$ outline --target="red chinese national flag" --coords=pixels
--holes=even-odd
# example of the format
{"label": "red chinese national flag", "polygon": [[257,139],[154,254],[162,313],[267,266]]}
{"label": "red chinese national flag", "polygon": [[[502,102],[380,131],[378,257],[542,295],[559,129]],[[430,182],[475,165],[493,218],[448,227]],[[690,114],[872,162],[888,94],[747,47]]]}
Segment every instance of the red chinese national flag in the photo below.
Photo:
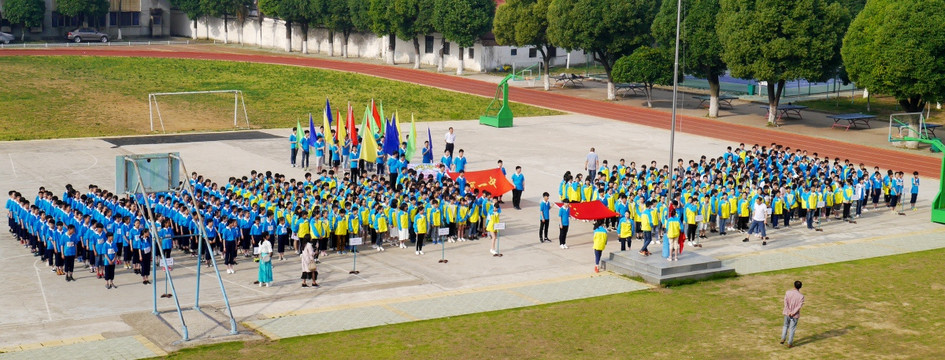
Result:
{"label": "red chinese national flag", "polygon": [[[480,192],[487,191],[493,196],[499,196],[514,189],[514,187],[506,178],[502,173],[500,169],[496,168],[495,169],[467,172],[464,173],[466,181],[473,189],[478,189]],[[448,175],[455,181],[458,177],[460,173],[449,173]]]}
{"label": "red chinese national flag", "polygon": [[[616,212],[612,211],[599,201],[588,201],[590,202],[574,203],[570,203],[569,212],[570,216],[579,220],[592,220],[605,219],[619,216]],[[563,203],[556,203],[557,207],[562,207]]]}

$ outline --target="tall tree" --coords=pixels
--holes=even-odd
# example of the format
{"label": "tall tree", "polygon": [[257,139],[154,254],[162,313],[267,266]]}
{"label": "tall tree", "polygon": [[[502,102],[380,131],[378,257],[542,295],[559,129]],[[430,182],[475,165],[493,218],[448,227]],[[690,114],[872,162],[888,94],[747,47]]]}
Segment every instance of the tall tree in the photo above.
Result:
{"label": "tall tree", "polygon": [[251,8],[254,4],[253,0],[233,0],[233,15],[235,16],[240,29],[238,33],[238,41],[241,46],[243,43],[243,31],[245,23],[249,18]]}
{"label": "tall tree", "polygon": [[768,124],[774,124],[781,95],[786,81],[801,79],[812,81],[826,80],[834,75],[839,67],[841,39],[849,21],[849,12],[838,3],[830,0],[720,0],[721,9],[718,18],[717,30],[723,49],[723,59],[735,77],[756,79],[767,82],[767,89],[769,105]]}
{"label": "tall tree", "polygon": [[[204,0],[203,4],[205,13],[210,16],[217,17],[221,17],[224,21],[224,44],[228,44],[228,36],[229,20],[230,16],[236,15],[239,21],[242,26],[242,20],[239,19],[245,19],[244,15],[248,13],[248,6],[252,5],[252,0]],[[240,36],[240,42],[242,42],[241,35]]]}
{"label": "tall tree", "polygon": [[504,45],[510,45],[520,47],[528,46],[535,47],[541,55],[543,68],[544,90],[549,90],[551,85],[548,71],[552,54],[551,50],[555,48],[547,37],[548,25],[548,18],[547,13],[552,0],[510,0],[497,7],[493,28],[497,43]]}
{"label": "tall tree", "polygon": [[347,57],[347,46],[349,37],[354,28],[349,7],[349,0],[316,0],[312,2],[320,7],[316,12],[318,13],[318,23],[329,31],[329,56],[334,56],[334,39],[336,34],[341,33],[343,41],[342,52],[342,57]]}
{"label": "tall tree", "polygon": [[90,25],[99,26],[104,24],[91,24],[89,20],[95,19],[108,13],[110,5],[109,0],[60,0],[56,2],[56,11],[63,15],[71,17],[81,16],[85,25]]}
{"label": "tall tree", "polygon": [[397,36],[402,39],[412,39],[415,54],[414,61],[414,69],[419,69],[421,61],[420,42],[420,37],[434,32],[432,17],[433,0],[394,0],[392,8],[395,32]]}
{"label": "tall tree", "polygon": [[[722,58],[722,48],[716,28],[719,0],[690,0],[683,9],[680,33],[680,40],[682,68],[687,74],[706,79],[709,84],[710,96],[709,117],[717,117],[719,108],[720,76],[724,74],[726,66]],[[667,0],[662,2],[660,10],[653,22],[652,29],[654,37],[658,46],[669,49],[673,49],[675,45],[677,1]]]}
{"label": "tall tree", "polygon": [[464,57],[464,48],[473,46],[478,38],[491,30],[495,12],[495,0],[436,0],[434,7],[434,27],[448,40],[457,44],[458,48],[459,62],[456,73],[462,76]]}
{"label": "tall tree", "polygon": [[361,31],[370,32],[373,24],[373,21],[370,15],[370,1],[362,0],[349,0],[348,6],[349,10],[349,16],[355,31]]}
{"label": "tall tree", "polygon": [[655,48],[647,46],[637,48],[632,54],[620,58],[614,65],[613,70],[613,77],[616,82],[637,82],[643,84],[646,97],[647,107],[652,107],[652,90],[654,85],[668,85],[672,83],[673,73],[673,55],[670,49],[664,48]]}
{"label": "tall tree", "polygon": [[552,0],[548,14],[548,36],[552,44],[571,50],[582,49],[593,56],[594,60],[602,64],[608,77],[607,88],[607,99],[615,101],[616,97],[612,73],[613,65],[620,57],[632,53],[636,48],[650,43],[652,39],[650,27],[657,11],[657,0]]}
{"label": "tall tree", "polygon": [[396,36],[396,29],[394,26],[393,0],[370,0],[368,13],[371,20],[370,25],[370,30],[375,34],[379,36],[388,36],[388,42],[387,63],[392,65],[395,64]]}
{"label": "tall tree", "polygon": [[313,11],[315,7],[311,5],[311,0],[259,0],[258,4],[260,11],[270,16],[279,18],[285,22],[286,32],[286,39],[285,48],[287,52],[291,52],[291,36],[293,23],[299,25],[302,33],[302,53],[308,53],[307,45],[309,29],[309,25],[315,21],[315,15]]}
{"label": "tall tree", "polygon": [[945,100],[945,29],[945,7],[938,0],[870,0],[852,23],[844,39],[841,54],[851,79],[861,87],[868,88],[870,92],[893,95],[906,112],[920,112],[928,102],[935,102]]}
{"label": "tall tree", "polygon": [[197,31],[198,19],[206,15],[205,9],[202,3],[202,0],[172,0],[171,4],[179,9],[187,15],[188,19],[191,19],[193,28],[192,38],[197,40]]}
{"label": "tall tree", "polygon": [[45,12],[45,0],[6,0],[3,4],[3,13],[5,18],[13,24],[17,24],[21,25],[21,41],[25,41],[25,34],[28,28],[42,26]]}

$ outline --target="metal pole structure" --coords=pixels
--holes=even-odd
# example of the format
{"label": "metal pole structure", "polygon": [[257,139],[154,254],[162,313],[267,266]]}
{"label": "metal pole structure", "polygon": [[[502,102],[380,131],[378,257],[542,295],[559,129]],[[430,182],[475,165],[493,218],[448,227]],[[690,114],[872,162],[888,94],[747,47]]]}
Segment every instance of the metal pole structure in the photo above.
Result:
{"label": "metal pole structure", "polygon": [[[157,258],[155,253],[156,237],[158,233],[155,223],[155,218],[151,209],[150,202],[148,198],[147,189],[144,188],[144,184],[137,162],[126,156],[125,161],[130,161],[134,167],[138,182],[136,189],[141,188],[141,192],[143,196],[144,202],[149,218],[148,225],[151,232],[152,244],[152,275],[156,275],[156,264],[154,260]],[[185,341],[189,340],[189,335],[174,288],[173,283],[171,283],[172,293],[174,291],[175,303],[182,327],[183,339]],[[152,289],[154,296],[154,303],[153,314],[157,316],[156,283],[152,281]],[[171,281],[167,267],[165,266],[166,281]],[[161,256],[163,257],[163,251]]]}
{"label": "metal pole structure", "polygon": [[673,87],[672,115],[669,150],[669,166],[670,170],[667,175],[668,179],[667,194],[666,200],[667,214],[672,202],[674,194],[673,185],[673,174],[675,170],[673,159],[674,157],[674,147],[677,113],[678,82],[679,62],[680,33],[681,13],[682,0],[677,0],[677,8],[676,31],[674,64]]}
{"label": "metal pole structure", "polygon": [[[197,211],[198,220],[202,223],[198,227],[202,240],[202,244],[205,244],[211,253],[211,264],[216,274],[223,298],[230,320],[230,334],[234,335],[238,334],[236,323],[221,276],[219,272],[216,260],[212,253],[212,249],[206,235],[205,223],[199,211]],[[198,281],[195,303],[195,309],[199,311],[199,280],[200,278],[199,265],[200,260],[198,255],[198,265],[197,283]],[[172,154],[170,156],[180,161],[180,165],[185,174],[189,174],[184,163],[183,159]],[[191,190],[191,199],[196,209],[196,199],[194,198],[193,187],[190,183],[190,178],[185,182]],[[202,250],[202,245],[197,248]]]}
{"label": "metal pole structure", "polygon": [[149,108],[149,109],[150,131],[153,132],[154,131],[153,118],[153,114],[152,99],[153,95],[149,94],[148,96]]}
{"label": "metal pole structure", "polygon": [[239,94],[238,92],[234,92],[234,127],[238,127],[238,112],[239,98]]}
{"label": "metal pole structure", "polygon": [[245,100],[242,91],[239,91],[240,98],[240,102],[241,102],[244,114],[244,118],[248,129],[250,126],[248,116],[245,105]]}
{"label": "metal pole structure", "polygon": [[154,98],[154,104],[155,108],[157,111],[163,134],[164,133],[166,133],[166,131],[161,114],[158,101],[157,103],[157,101],[156,95]]}

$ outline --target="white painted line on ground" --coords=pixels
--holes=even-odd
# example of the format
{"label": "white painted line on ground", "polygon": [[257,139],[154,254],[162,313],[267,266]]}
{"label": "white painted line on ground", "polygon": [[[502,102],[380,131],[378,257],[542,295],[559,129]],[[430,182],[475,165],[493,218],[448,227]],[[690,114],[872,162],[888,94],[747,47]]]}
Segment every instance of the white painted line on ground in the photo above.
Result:
{"label": "white painted line on ground", "polygon": [[86,168],[81,170],[74,171],[69,175],[76,175],[84,172],[91,169],[96,166],[98,162],[98,158],[95,156],[87,152],[83,151],[83,153],[92,157],[94,161],[93,160],[93,164]]}
{"label": "white painted line on ground", "polygon": [[40,259],[36,259],[33,264],[34,269],[36,273],[39,282],[39,286],[43,298],[47,313],[48,319],[47,321],[52,321],[52,318],[50,309],[47,298],[45,292],[42,280],[39,269],[36,266]]}
{"label": "white painted line on ground", "polygon": [[17,176],[13,159],[12,158],[12,154],[8,153],[8,158],[9,156],[12,172],[15,178]]}

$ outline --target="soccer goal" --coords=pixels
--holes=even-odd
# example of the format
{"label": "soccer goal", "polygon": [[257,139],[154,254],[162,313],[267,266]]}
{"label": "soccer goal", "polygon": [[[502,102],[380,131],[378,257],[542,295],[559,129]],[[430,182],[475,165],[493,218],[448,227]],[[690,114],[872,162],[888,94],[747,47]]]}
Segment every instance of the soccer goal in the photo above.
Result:
{"label": "soccer goal", "polygon": [[155,114],[158,119],[158,123],[162,132],[166,133],[164,117],[161,112],[159,98],[168,97],[188,97],[200,95],[223,94],[233,94],[233,126],[238,129],[241,114],[247,129],[250,125],[242,90],[209,90],[207,91],[166,92],[162,93],[149,93],[148,97],[149,105],[149,118],[151,131],[155,132],[155,121],[154,123]]}

